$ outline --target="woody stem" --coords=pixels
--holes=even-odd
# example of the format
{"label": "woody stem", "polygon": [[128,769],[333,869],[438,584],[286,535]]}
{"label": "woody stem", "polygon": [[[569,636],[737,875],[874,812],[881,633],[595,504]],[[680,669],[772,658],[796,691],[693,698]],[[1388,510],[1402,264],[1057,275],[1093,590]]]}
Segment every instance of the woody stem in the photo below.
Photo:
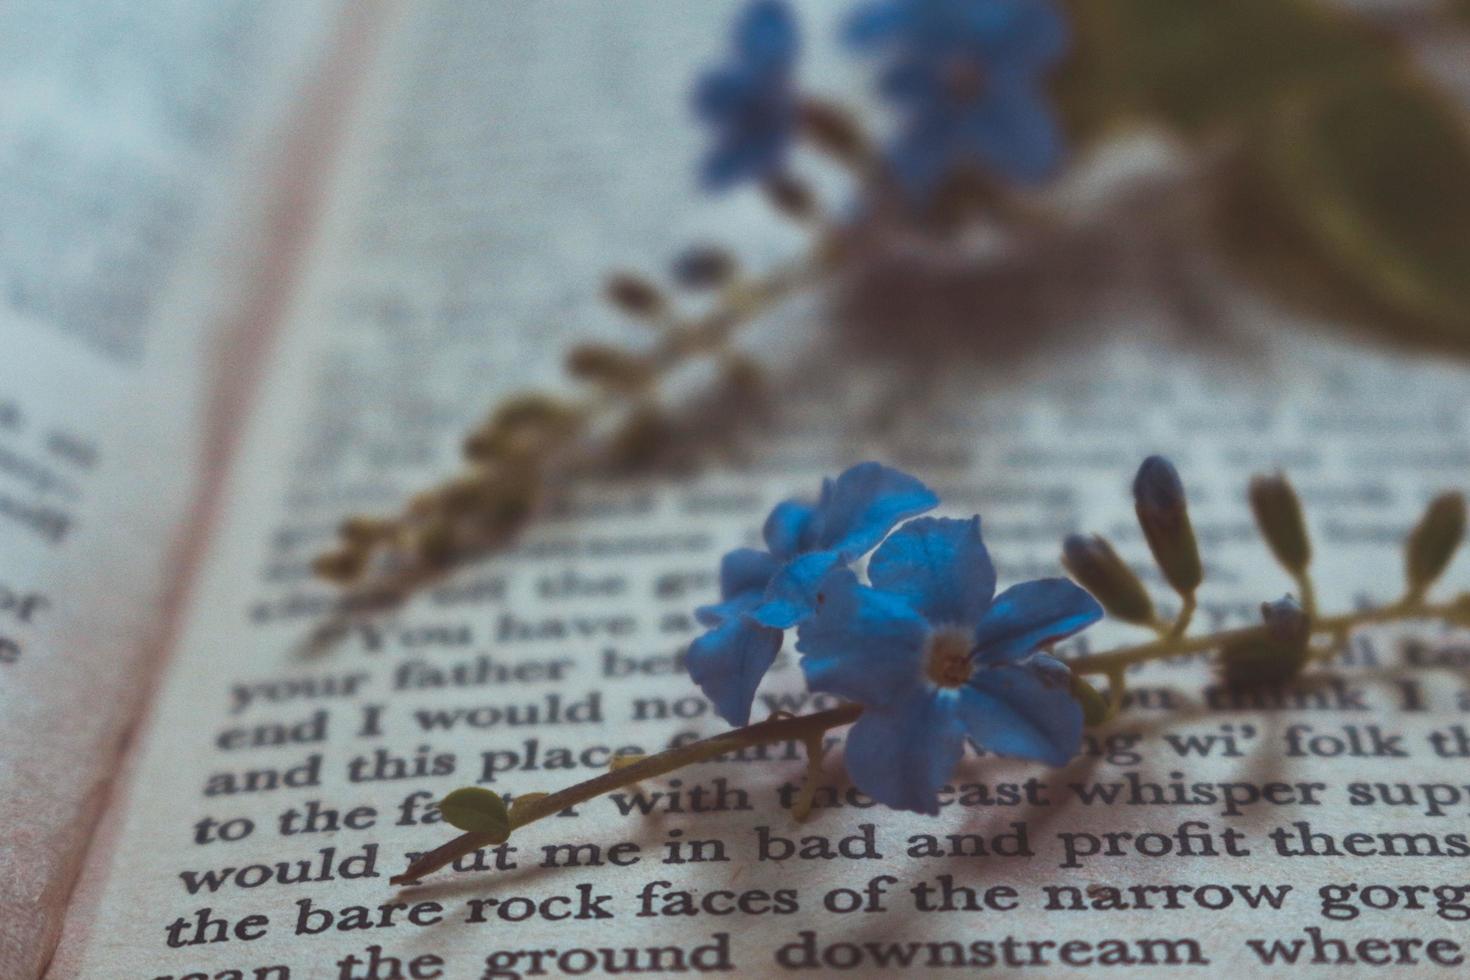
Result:
{"label": "woody stem", "polygon": [[[1074,672],[1084,674],[1114,674],[1133,665],[1190,653],[1212,650],[1237,641],[1264,637],[1265,626],[1253,626],[1194,636],[1172,636],[1099,654],[1076,658],[1067,662]],[[1341,636],[1359,627],[1376,623],[1444,617],[1452,613],[1453,603],[1427,604],[1414,597],[1408,597],[1399,602],[1378,608],[1316,619],[1311,624],[1312,635]]]}
{"label": "woody stem", "polygon": [[[809,743],[827,731],[856,721],[863,709],[861,705],[846,704],[836,708],[808,715],[760,722],[650,756],[630,765],[613,770],[542,797],[514,810],[511,820],[511,831],[606,793],[744,748],[795,740]],[[390,879],[392,886],[411,883],[471,852],[503,842],[492,834],[468,832],[416,858],[404,872]]]}

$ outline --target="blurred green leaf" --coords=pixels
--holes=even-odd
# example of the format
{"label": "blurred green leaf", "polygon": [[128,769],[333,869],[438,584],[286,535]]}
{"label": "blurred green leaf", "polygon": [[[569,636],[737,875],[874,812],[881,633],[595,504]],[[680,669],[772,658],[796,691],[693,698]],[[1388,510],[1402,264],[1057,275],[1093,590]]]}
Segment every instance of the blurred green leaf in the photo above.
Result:
{"label": "blurred green leaf", "polygon": [[1186,134],[1197,135],[1265,113],[1282,94],[1304,85],[1349,79],[1403,59],[1402,47],[1349,11],[1315,0],[1071,0],[1069,10],[1076,37],[1072,56],[1058,79],[1056,92],[1071,131],[1091,135],[1110,117],[1160,117]]}
{"label": "blurred green leaf", "polygon": [[1282,101],[1247,143],[1218,209],[1219,227],[1235,260],[1286,299],[1322,315],[1358,322],[1392,339],[1470,351],[1470,140],[1463,115],[1429,87],[1401,72],[1297,92]]}

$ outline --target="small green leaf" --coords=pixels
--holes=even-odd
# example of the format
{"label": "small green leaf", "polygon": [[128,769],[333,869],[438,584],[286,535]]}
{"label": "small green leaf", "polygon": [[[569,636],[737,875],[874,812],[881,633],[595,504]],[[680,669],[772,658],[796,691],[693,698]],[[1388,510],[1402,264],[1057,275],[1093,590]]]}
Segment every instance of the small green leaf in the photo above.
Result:
{"label": "small green leaf", "polygon": [[1366,19],[1319,0],[1109,0],[1105,3],[1073,0],[1073,12],[1079,35],[1077,60],[1094,65],[1091,88],[1111,89],[1111,100],[1137,115],[1162,118],[1186,134],[1200,134],[1259,115],[1287,91],[1306,85],[1375,72],[1384,64],[1405,59],[1403,49],[1388,36],[1367,26]]}
{"label": "small green leaf", "polygon": [[497,794],[482,787],[465,787],[449,793],[439,804],[440,811],[446,821],[456,828],[469,832],[489,835],[497,842],[507,839],[510,832],[509,814],[502,798]]}

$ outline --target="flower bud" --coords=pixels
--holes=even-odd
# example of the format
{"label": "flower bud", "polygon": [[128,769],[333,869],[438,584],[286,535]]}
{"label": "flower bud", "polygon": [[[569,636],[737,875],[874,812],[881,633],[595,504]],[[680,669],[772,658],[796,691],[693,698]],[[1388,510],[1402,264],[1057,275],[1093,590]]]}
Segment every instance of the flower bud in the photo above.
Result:
{"label": "flower bud", "polygon": [[1063,545],[1062,563],[1075,580],[1091,593],[1109,614],[1122,621],[1147,626],[1154,621],[1154,608],[1148,593],[1138,578],[1116,553],[1107,540],[1097,535],[1087,536],[1074,534],[1067,537]]}
{"label": "flower bud", "polygon": [[867,154],[867,140],[861,128],[852,115],[841,107],[828,102],[808,98],[800,105],[800,122],[804,133],[820,149],[839,159],[854,162],[861,162]]}
{"label": "flower bud", "polygon": [[1268,686],[1282,683],[1299,674],[1307,662],[1311,628],[1309,620],[1295,599],[1288,595],[1274,603],[1262,603],[1261,610],[1264,626],[1264,634],[1246,638],[1227,645],[1220,652],[1219,666],[1225,683],[1234,687]]}
{"label": "flower bud", "polygon": [[651,373],[651,366],[646,358],[607,345],[586,343],[573,347],[566,356],[566,366],[569,373],[580,379],[590,381],[609,389],[626,391],[635,390],[647,382]]}
{"label": "flower bud", "polygon": [[355,548],[367,548],[392,535],[396,529],[396,524],[390,520],[362,515],[355,515],[347,518],[339,525],[339,536],[348,547]]}
{"label": "flower bud", "polygon": [[1406,572],[1410,589],[1416,593],[1422,592],[1437,579],[1449,563],[1464,536],[1466,521],[1466,509],[1464,496],[1457,492],[1448,492],[1436,497],[1429,505],[1419,523],[1409,535],[1406,545]]}
{"label": "flower bud", "polygon": [[727,250],[715,245],[695,245],[687,248],[673,261],[672,275],[679,284],[689,289],[704,289],[720,286],[732,277],[737,267],[736,258]]}
{"label": "flower bud", "polygon": [[606,282],[605,295],[609,301],[623,311],[635,316],[649,318],[658,316],[664,312],[666,305],[662,292],[648,280],[631,273],[615,273]]}
{"label": "flower bud", "polygon": [[1182,596],[1190,596],[1202,581],[1202,569],[1196,541],[1188,514],[1183,486],[1174,465],[1160,455],[1147,458],[1140,467],[1133,485],[1136,513],[1141,527],[1156,561],[1168,582]]}
{"label": "flower bud", "polygon": [[338,585],[346,585],[357,579],[361,575],[366,563],[366,554],[359,549],[349,547],[321,553],[312,561],[312,570],[318,577]]}
{"label": "flower bud", "polygon": [[1294,489],[1284,475],[1257,476],[1252,479],[1249,489],[1249,499],[1258,527],[1278,561],[1290,572],[1299,573],[1304,572],[1311,559],[1311,549],[1299,499]]}
{"label": "flower bud", "polygon": [[803,221],[811,219],[816,211],[816,201],[810,189],[804,182],[785,174],[779,174],[768,178],[764,185],[767,198],[777,210],[796,220]]}

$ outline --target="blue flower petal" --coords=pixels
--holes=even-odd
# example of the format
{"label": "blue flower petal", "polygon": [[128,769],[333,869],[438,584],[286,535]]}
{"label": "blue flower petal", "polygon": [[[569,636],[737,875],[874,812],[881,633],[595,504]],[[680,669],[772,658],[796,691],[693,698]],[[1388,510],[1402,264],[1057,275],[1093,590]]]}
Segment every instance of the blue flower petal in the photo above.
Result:
{"label": "blue flower petal", "polygon": [[[882,95],[899,106],[901,137],[890,150],[889,161],[904,191],[916,203],[923,203],[956,168],[982,166],[1008,179],[1034,183],[1052,175],[1063,161],[1065,141],[1045,95],[1045,73],[1059,61],[1071,42],[1063,8],[1050,0],[891,0],[864,9],[848,26],[853,42],[884,45],[894,60],[880,75]],[[956,84],[971,75],[976,84]]]}
{"label": "blue flower petal", "polygon": [[967,122],[967,137],[981,161],[998,172],[1023,183],[1038,183],[1053,175],[1063,161],[1063,139],[1056,120],[1046,106],[1044,96],[1029,82],[1002,87],[998,77],[991,84],[996,87],[975,110]]}
{"label": "blue flower petal", "polygon": [[717,122],[734,113],[748,100],[754,84],[750,72],[736,68],[707,71],[696,83],[692,100],[697,115],[702,119]]}
{"label": "blue flower petal", "polygon": [[879,91],[887,98],[900,102],[924,102],[933,98],[936,91],[935,79],[933,66],[924,58],[905,58],[896,62],[881,73],[878,85]]}
{"label": "blue flower petal", "polygon": [[765,593],[764,601],[750,613],[751,617],[765,626],[782,629],[794,626],[811,615],[817,604],[818,593],[825,578],[840,562],[840,556],[836,552],[824,551],[801,555],[786,564],[772,579]]}
{"label": "blue flower petal", "polygon": [[951,166],[953,153],[952,127],[948,124],[932,125],[925,123],[911,128],[904,138],[893,145],[888,153],[888,161],[897,177],[903,191],[911,201],[921,202],[933,194]]}
{"label": "blue flower petal", "polygon": [[841,36],[843,41],[855,47],[870,47],[888,40],[912,24],[914,17],[913,4],[904,0],[881,0],[862,6],[852,13],[843,26]]}
{"label": "blue flower petal", "polygon": [[896,523],[930,509],[939,503],[937,496],[918,479],[875,462],[864,462],[851,467],[838,476],[822,504],[819,546],[839,552],[845,560],[852,560],[877,544]]}
{"label": "blue flower petal", "polygon": [[732,616],[690,644],[685,662],[690,676],[712,703],[717,713],[734,727],[749,723],[750,710],[757,687],[779,652],[783,635],[780,630],[765,628],[742,616]]}
{"label": "blue flower petal", "polygon": [[779,562],[773,555],[756,549],[740,548],[728,552],[721,561],[720,578],[722,598],[727,599],[749,592],[763,593],[772,578],[779,569]]}
{"label": "blue flower petal", "polygon": [[1027,661],[978,669],[968,684],[959,689],[959,715],[970,737],[979,745],[998,754],[1040,761],[1053,766],[1064,766],[1078,751],[1083,727],[1082,708],[1070,693],[1070,674],[1066,667],[1051,657],[1039,655]]}
{"label": "blue flower petal", "polygon": [[995,593],[996,571],[982,539],[979,517],[964,520],[924,517],[905,523],[881,544],[869,562],[868,575],[874,587],[902,596],[933,625],[973,625],[979,623]]}
{"label": "blue flower petal", "polygon": [[785,561],[810,548],[816,506],[792,498],[777,504],[768,517],[763,528],[763,537],[772,554]]}
{"label": "blue flower petal", "polygon": [[759,603],[762,594],[758,592],[751,592],[734,596],[720,603],[701,606],[695,609],[695,618],[700,624],[709,627],[717,627],[732,619],[738,619]]}
{"label": "blue flower petal", "polygon": [[822,601],[813,615],[798,627],[797,650],[802,653],[801,665],[811,691],[825,691],[869,705],[885,705],[920,685],[921,658],[930,631],[926,622],[900,597],[861,585],[849,569],[837,569],[821,585]]}
{"label": "blue flower petal", "polygon": [[844,762],[855,785],[863,792],[891,808],[933,815],[938,813],[937,791],[949,780],[963,754],[965,730],[957,715],[958,702],[952,693],[926,687],[912,689],[905,698],[885,708],[867,708],[848,732]]}
{"label": "blue flower petal", "polygon": [[975,638],[978,660],[983,663],[997,664],[1018,660],[1041,647],[1071,635],[1099,620],[1103,614],[1101,607],[1091,595],[1066,578],[1049,578],[1019,584],[1006,590],[997,596],[976,629]]}
{"label": "blue flower petal", "polygon": [[733,63],[707,72],[697,82],[693,98],[696,114],[714,128],[714,146],[703,160],[699,179],[707,190],[722,190],[742,180],[765,178],[783,169],[795,130],[796,114],[791,68],[797,51],[796,26],[785,0],[757,0],[748,7],[735,26]]}
{"label": "blue flower petal", "polygon": [[992,1],[984,4],[967,4],[960,12],[963,23],[957,33],[966,40],[982,49],[987,58],[1013,65],[1025,65],[1034,72],[1056,63],[1069,50],[1071,37],[1067,22],[1058,6],[1046,0],[1010,0],[1003,2]]}
{"label": "blue flower petal", "polygon": [[788,5],[782,0],[757,0],[744,11],[735,29],[735,45],[737,53],[742,59],[762,67],[788,66],[796,58],[798,41],[795,21]]}

